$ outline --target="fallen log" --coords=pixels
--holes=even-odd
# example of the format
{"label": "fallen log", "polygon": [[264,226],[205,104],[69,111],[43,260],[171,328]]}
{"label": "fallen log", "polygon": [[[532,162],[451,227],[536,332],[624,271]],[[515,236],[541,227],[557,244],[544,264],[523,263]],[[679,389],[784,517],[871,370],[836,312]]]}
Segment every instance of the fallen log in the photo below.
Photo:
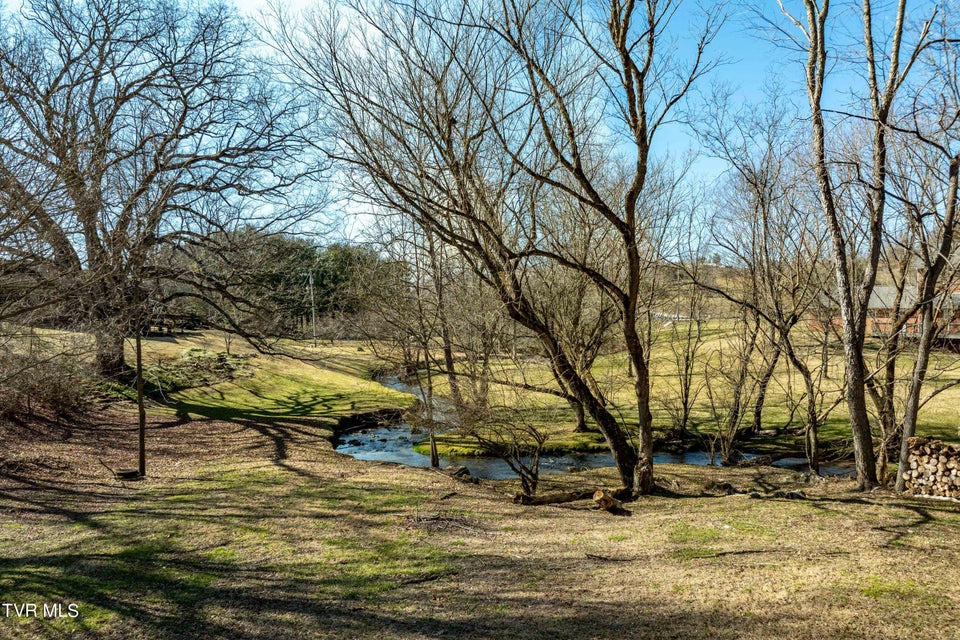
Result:
{"label": "fallen log", "polygon": [[532,506],[539,505],[556,504],[572,502],[579,500],[589,499],[594,495],[593,491],[588,490],[584,491],[563,492],[530,496],[518,492],[514,497],[513,503]]}

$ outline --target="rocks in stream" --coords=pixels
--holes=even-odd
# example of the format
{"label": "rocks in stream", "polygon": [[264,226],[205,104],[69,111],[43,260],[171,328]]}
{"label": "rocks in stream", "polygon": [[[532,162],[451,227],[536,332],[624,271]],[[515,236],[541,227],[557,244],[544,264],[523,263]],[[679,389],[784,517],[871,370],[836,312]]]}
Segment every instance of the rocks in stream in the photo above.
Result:
{"label": "rocks in stream", "polygon": [[383,409],[381,410],[359,413],[341,417],[338,421],[335,431],[339,434],[358,430],[366,428],[375,427],[397,423],[401,421],[403,416],[402,410],[398,409]]}

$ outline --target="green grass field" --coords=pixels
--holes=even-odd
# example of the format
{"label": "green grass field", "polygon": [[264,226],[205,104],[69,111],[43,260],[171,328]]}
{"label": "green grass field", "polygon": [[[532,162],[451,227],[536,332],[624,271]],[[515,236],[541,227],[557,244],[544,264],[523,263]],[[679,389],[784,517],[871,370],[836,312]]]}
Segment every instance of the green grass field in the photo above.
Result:
{"label": "green grass field", "polygon": [[[0,464],[0,589],[4,603],[38,605],[38,616],[0,616],[0,639],[146,639],[434,638],[731,638],[955,638],[960,631],[959,510],[954,503],[898,497],[888,492],[856,493],[850,480],[804,484],[801,474],[767,467],[736,469],[657,465],[658,493],[628,504],[632,517],[614,517],[583,501],[560,506],[526,507],[513,504],[514,481],[466,484],[439,472],[357,460],[333,452],[329,440],[331,422],[354,411],[407,405],[411,400],[366,378],[379,364],[358,344],[318,348],[311,363],[264,355],[245,360],[252,370],[227,381],[172,393],[172,406],[151,402],[147,437],[148,475],[129,484],[113,479],[99,461],[117,465],[134,456],[137,424],[129,403],[111,408],[90,423],[0,424],[4,446]],[[542,491],[565,491],[617,486],[616,473],[608,469],[544,478]],[[148,365],[193,349],[219,350],[215,335],[146,341]],[[710,489],[723,480],[741,492],[726,497]]]}
{"label": "green grass field", "polygon": [[[210,385],[197,386],[163,394],[173,405],[178,415],[190,418],[276,420],[315,420],[322,424],[328,424],[343,416],[388,407],[406,408],[413,403],[413,397],[390,389],[372,380],[369,372],[379,364],[360,343],[342,343],[334,347],[322,346],[315,349],[297,344],[297,352],[303,359],[274,355],[257,354],[248,345],[233,343],[232,352],[244,357],[244,365],[250,373]],[[186,337],[145,341],[145,380],[150,381],[149,367],[175,361],[190,351],[202,350],[208,352],[224,349],[222,339],[215,334],[199,334]]]}
{"label": "green grass field", "polygon": [[[595,434],[573,434],[575,420],[573,412],[564,400],[550,395],[521,391],[502,385],[492,385],[491,395],[494,417],[499,409],[510,415],[519,408],[531,424],[548,436],[546,449],[551,452],[598,450],[604,446]],[[763,411],[763,429],[777,431],[776,435],[752,439],[744,448],[759,453],[792,453],[804,451],[803,436],[798,432],[804,425],[805,399],[803,381],[782,357],[768,388]],[[672,426],[672,415],[668,407],[679,395],[679,382],[668,332],[663,332],[654,343],[651,360],[651,405],[655,431],[664,433]],[[592,372],[615,414],[630,428],[637,425],[636,402],[624,352],[598,357]],[[960,404],[960,385],[937,395],[922,408],[918,425],[918,435],[956,442],[960,425],[957,409]],[[543,359],[531,357],[520,363],[510,360],[495,361],[493,367],[496,378],[546,386],[555,387],[549,368]],[[706,390],[705,370],[701,362],[695,369],[693,388],[699,389],[688,426],[693,434],[709,435],[716,429]],[[960,356],[950,351],[938,351],[933,356],[930,372],[934,377],[926,384],[924,396],[938,386],[951,384],[960,378]],[[850,435],[845,403],[841,402],[829,414],[820,431],[821,442],[826,446],[842,450]],[[821,383],[823,409],[833,405],[842,392],[842,353],[836,347],[828,354],[828,376]],[[724,324],[714,323],[706,327],[700,360],[716,359],[718,350],[726,348],[729,337]],[[438,443],[442,454],[461,455],[478,452],[478,446],[472,437],[451,433],[440,436]],[[898,362],[901,389],[904,394],[906,381],[912,373],[913,360],[904,355]],[[820,367],[820,349],[813,347],[813,337],[808,337],[805,352],[809,367]],[[434,376],[436,394],[450,394],[444,378]],[[875,362],[877,345],[871,343],[867,355],[868,362]],[[897,401],[898,410],[902,413],[905,397]],[[730,391],[719,384],[719,397]],[[745,417],[750,420],[753,414],[751,406]]]}

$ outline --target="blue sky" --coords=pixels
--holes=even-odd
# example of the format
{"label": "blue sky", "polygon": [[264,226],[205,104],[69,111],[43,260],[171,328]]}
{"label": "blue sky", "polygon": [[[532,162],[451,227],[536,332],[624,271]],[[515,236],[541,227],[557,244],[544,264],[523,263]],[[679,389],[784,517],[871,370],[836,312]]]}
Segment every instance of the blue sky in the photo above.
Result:
{"label": "blue sky", "polygon": [[[727,8],[728,20],[712,45],[711,55],[722,58],[727,62],[715,71],[701,87],[706,92],[710,82],[726,83],[733,88],[739,101],[763,99],[762,89],[766,76],[783,75],[785,52],[776,48],[761,30],[755,28],[760,21],[750,13],[749,7],[758,3],[731,3]],[[696,47],[696,40],[690,38],[701,23],[702,9],[696,2],[689,0],[681,4],[680,9],[671,26],[676,38],[677,56],[683,56]],[[655,147],[658,153],[668,152],[672,155],[681,156],[698,150],[699,145],[684,125],[673,125],[663,129]],[[264,0],[235,0],[235,4],[242,13],[257,17],[269,4]],[[697,162],[697,171],[706,176],[713,178],[722,170],[721,164],[713,159],[701,158]],[[287,6],[298,9],[314,6],[324,0],[283,0]],[[769,9],[779,15],[775,0],[769,0]]]}
{"label": "blue sky", "polygon": [[[806,55],[789,44],[764,17],[784,27],[787,33],[799,35],[798,30],[782,15],[777,0],[730,0],[725,7],[727,19],[708,52],[713,59],[721,59],[725,62],[698,85],[699,95],[694,95],[689,105],[694,113],[697,99],[708,99],[714,84],[721,84],[730,90],[733,109],[743,106],[762,108],[766,100],[764,89],[770,83],[776,84],[801,115],[807,112],[803,64]],[[862,23],[860,17],[860,0],[832,0],[831,9],[829,54],[835,59],[843,56],[847,61],[837,66],[828,78],[824,103],[833,105],[850,104],[852,91],[862,91],[862,78],[855,68],[862,48]],[[695,137],[686,125],[673,124],[660,131],[654,145],[654,153],[679,158],[692,154],[696,156],[693,166],[695,177],[710,183],[725,170],[720,160],[704,156]],[[671,26],[675,47],[674,55],[681,60],[695,51],[697,31],[702,23],[703,9],[715,6],[708,0],[687,0],[682,2]],[[891,0],[874,0],[875,16],[874,20],[875,36],[879,46],[889,39],[885,36],[893,26],[895,2]],[[930,8],[938,3],[928,0],[914,0],[909,4],[908,25],[929,16]],[[244,14],[255,16],[268,5],[264,0],[234,0]],[[800,0],[783,0],[786,8],[803,21],[804,15]],[[325,0],[284,0],[287,5],[298,10]]]}
{"label": "blue sky", "polygon": [[[776,0],[734,0],[726,5],[727,21],[712,44],[712,55],[725,61],[698,88],[708,96],[711,84],[720,83],[730,89],[733,106],[763,107],[766,100],[764,85],[776,85],[789,103],[795,105],[800,118],[808,112],[804,72],[805,52],[801,52],[770,24],[764,18],[784,27],[786,33],[802,37],[799,31],[781,12]],[[834,65],[827,77],[824,95],[824,107],[850,107],[865,92],[863,56],[861,6],[860,0],[833,1],[828,22],[828,53]],[[874,0],[874,38],[879,51],[885,49],[894,25],[896,3],[892,0]],[[668,150],[675,155],[685,151],[699,152],[699,145],[687,127],[674,126],[655,142],[656,151]],[[905,49],[912,44],[911,35],[917,33],[916,27],[930,16],[934,6],[939,4],[941,11],[950,3],[914,0],[908,4],[906,19],[908,34],[904,42]],[[697,3],[688,1],[684,3],[674,25],[679,35],[699,23],[702,12]],[[721,161],[700,156],[694,164],[694,171],[705,180],[713,179],[725,169]],[[787,10],[804,22],[806,16],[799,0],[783,0]],[[679,40],[678,49],[692,50],[696,42]]]}

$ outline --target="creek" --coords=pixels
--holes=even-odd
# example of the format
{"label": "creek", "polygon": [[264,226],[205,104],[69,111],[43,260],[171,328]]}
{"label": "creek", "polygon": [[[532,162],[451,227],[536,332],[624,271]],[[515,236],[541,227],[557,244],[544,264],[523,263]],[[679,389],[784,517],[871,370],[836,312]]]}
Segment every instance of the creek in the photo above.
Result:
{"label": "creek", "polygon": [[[393,462],[415,467],[429,467],[430,458],[414,450],[414,445],[426,439],[426,434],[418,431],[406,422],[392,425],[363,428],[343,434],[335,442],[335,450],[361,460]],[[564,455],[541,457],[540,470],[541,474],[568,473],[589,469],[615,466],[610,453],[573,453]],[[515,474],[503,459],[476,456],[464,457],[440,457],[441,467],[454,466],[465,466],[474,477],[497,480],[514,478]],[[682,453],[655,453],[654,464],[677,464],[712,465],[710,454],[701,450]],[[389,388],[414,395],[423,402],[423,395],[417,387],[402,382],[395,377],[382,378],[380,382]],[[807,470],[806,458],[789,457],[774,461],[773,466],[801,471]],[[821,476],[853,476],[853,469],[841,465],[821,465]],[[442,415],[450,409],[435,399],[435,411]],[[754,458],[757,454],[745,453],[743,459]]]}

